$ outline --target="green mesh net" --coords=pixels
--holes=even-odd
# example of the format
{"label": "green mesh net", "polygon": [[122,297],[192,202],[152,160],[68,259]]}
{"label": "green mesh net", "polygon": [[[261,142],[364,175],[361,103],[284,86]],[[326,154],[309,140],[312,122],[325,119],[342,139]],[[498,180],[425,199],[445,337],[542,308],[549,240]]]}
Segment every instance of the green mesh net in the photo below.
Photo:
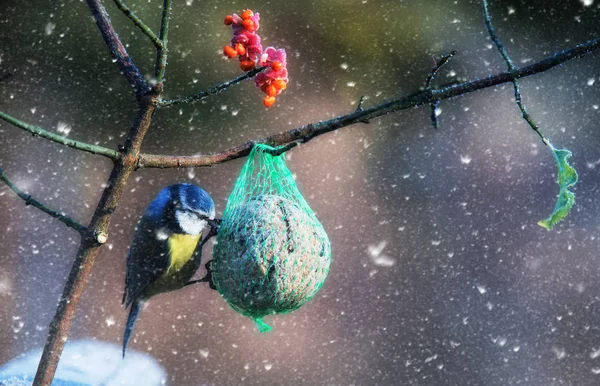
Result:
{"label": "green mesh net", "polygon": [[226,206],[214,249],[212,266],[214,283],[218,291],[234,310],[253,319],[262,333],[271,329],[262,319],[266,315],[290,312],[299,308],[315,295],[323,284],[328,273],[331,260],[330,243],[327,234],[298,189],[291,173],[285,163],[283,155],[272,155],[277,149],[261,144],[254,146],[237,180]]}

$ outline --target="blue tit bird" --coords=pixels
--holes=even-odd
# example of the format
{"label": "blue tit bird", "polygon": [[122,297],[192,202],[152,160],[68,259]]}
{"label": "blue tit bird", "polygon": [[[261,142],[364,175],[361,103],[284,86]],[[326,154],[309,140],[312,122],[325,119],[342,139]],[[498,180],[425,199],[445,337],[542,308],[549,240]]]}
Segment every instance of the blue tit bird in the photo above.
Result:
{"label": "blue tit bird", "polygon": [[123,356],[138,316],[145,302],[154,295],[179,289],[185,286],[196,272],[200,265],[202,244],[207,240],[200,242],[204,228],[214,222],[215,212],[214,202],[207,192],[192,184],[182,183],[169,186],[162,190],[146,209],[137,227],[128,256],[124,296],[123,301],[126,308],[131,306],[124,333]]}

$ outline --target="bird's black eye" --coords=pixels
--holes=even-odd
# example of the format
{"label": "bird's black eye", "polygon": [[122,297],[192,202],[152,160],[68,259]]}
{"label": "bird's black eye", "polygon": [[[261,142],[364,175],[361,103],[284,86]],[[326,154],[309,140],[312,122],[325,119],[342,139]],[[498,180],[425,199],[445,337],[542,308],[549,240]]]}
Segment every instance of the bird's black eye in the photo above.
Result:
{"label": "bird's black eye", "polygon": [[180,201],[174,201],[174,208],[179,210],[183,208],[183,207]]}

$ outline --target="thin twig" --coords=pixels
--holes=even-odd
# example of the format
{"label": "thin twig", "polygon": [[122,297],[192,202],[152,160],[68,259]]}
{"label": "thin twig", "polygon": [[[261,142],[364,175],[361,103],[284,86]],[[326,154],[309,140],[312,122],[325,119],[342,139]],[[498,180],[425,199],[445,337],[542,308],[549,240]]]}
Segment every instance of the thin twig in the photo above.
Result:
{"label": "thin twig", "polygon": [[434,57],[434,65],[426,79],[425,83],[424,88],[427,89],[430,87],[431,82],[437,74],[440,69],[446,64],[447,64],[452,57],[456,55],[457,51],[453,50],[453,51],[446,55],[442,56],[440,60],[436,61]]}
{"label": "thin twig", "polygon": [[100,0],[87,0],[87,4],[90,9],[103,38],[119,68],[130,85],[134,90],[138,100],[150,90],[143,76],[137,68],[119,38],[111,23],[109,16]]}
{"label": "thin twig", "polygon": [[[514,72],[519,70],[510,57],[504,45],[503,45],[495,31],[491,21],[491,17],[487,0],[482,0],[482,4],[484,13],[485,24],[490,36],[507,65],[510,72]],[[523,117],[529,125],[540,137],[545,145],[548,145],[548,140],[541,132],[538,125],[532,119],[526,107],[522,101],[522,97],[520,89],[520,84],[518,79],[514,79],[513,82],[515,99]]]}
{"label": "thin twig", "polygon": [[19,189],[8,177],[1,167],[0,169],[0,180],[4,182],[15,194],[25,201],[25,205],[30,205],[39,209],[52,217],[57,219],[62,222],[67,226],[82,234],[88,229],[69,217],[59,212],[48,207],[28,194]]}
{"label": "thin twig", "polygon": [[[433,58],[434,64],[430,72],[427,77],[424,85],[424,89],[426,90],[431,88],[431,83],[434,78],[442,67],[449,62],[452,57],[456,55],[457,52],[454,50],[446,55],[442,56],[440,60],[438,61]],[[437,100],[430,104],[431,111],[430,116],[432,124],[435,129],[439,129],[439,121],[438,117],[437,110],[440,104],[440,100]]]}
{"label": "thin twig", "polygon": [[119,154],[118,152],[104,147],[70,139],[51,132],[34,125],[28,124],[0,111],[0,119],[4,120],[9,123],[24,130],[29,132],[35,136],[38,136],[66,146],[90,153],[104,156],[114,160],[118,158]]}
{"label": "thin twig", "polygon": [[262,71],[268,67],[260,67],[246,73],[235,78],[231,80],[218,85],[214,86],[207,90],[203,90],[189,96],[180,98],[163,100],[160,102],[159,107],[167,107],[179,104],[196,102],[206,98],[211,95],[217,94],[225,90],[231,86],[238,84],[244,80],[252,78]]}
{"label": "thin twig", "polygon": [[162,42],[154,32],[121,0],[114,0],[116,5],[136,26],[140,28],[143,33],[152,41],[157,48],[162,48]]}
{"label": "thin twig", "polygon": [[359,100],[357,107],[355,111],[362,111],[363,109],[363,104],[365,100],[366,99],[364,95],[362,95]]}
{"label": "thin twig", "polygon": [[439,129],[440,125],[439,124],[438,112],[439,106],[441,102],[440,100],[436,100],[436,101],[430,104],[430,118],[432,122],[434,129]]}
{"label": "thin twig", "polygon": [[172,8],[172,0],[164,0],[163,5],[163,10],[161,20],[161,26],[159,34],[159,38],[163,45],[157,49],[156,69],[156,81],[160,88],[164,87],[164,83],[168,56],[168,36],[169,24]]}
{"label": "thin twig", "polygon": [[305,143],[315,137],[353,124],[362,122],[394,112],[414,107],[433,103],[437,101],[459,96],[482,89],[513,81],[517,79],[546,71],[567,61],[587,54],[600,48],[600,37],[555,54],[538,62],[511,72],[505,72],[482,79],[477,79],[457,84],[453,82],[435,89],[423,90],[407,96],[387,101],[372,107],[352,112],[346,115],[313,124],[307,125],[278,134],[242,144],[220,152],[190,156],[181,156],[141,154],[138,160],[137,167],[156,168],[201,167],[210,166],[247,156],[255,143],[263,143],[273,146],[281,146],[296,142]]}

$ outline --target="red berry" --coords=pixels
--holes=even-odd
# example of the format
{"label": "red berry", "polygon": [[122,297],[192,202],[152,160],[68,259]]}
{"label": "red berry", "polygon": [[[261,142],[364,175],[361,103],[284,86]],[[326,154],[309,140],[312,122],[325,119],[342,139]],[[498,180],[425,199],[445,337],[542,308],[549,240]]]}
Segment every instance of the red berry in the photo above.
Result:
{"label": "red berry", "polygon": [[269,97],[273,97],[277,95],[278,91],[275,87],[274,85],[271,85],[266,88],[265,92]]}
{"label": "red berry", "polygon": [[233,24],[233,16],[231,15],[227,15],[224,20],[224,24],[226,25],[230,25]]}
{"label": "red berry", "polygon": [[254,69],[255,67],[255,62],[251,60],[245,60],[240,63],[240,66],[243,71],[250,71]]}
{"label": "red berry", "polygon": [[246,49],[243,45],[238,43],[234,47],[238,55],[242,56],[246,54]]}
{"label": "red berry", "polygon": [[278,79],[273,82],[273,86],[278,90],[285,90],[287,86],[287,82],[286,81],[281,79]]}
{"label": "red berry", "polygon": [[266,108],[270,107],[275,103],[276,99],[274,96],[267,96],[262,100]]}
{"label": "red berry", "polygon": [[260,87],[262,92],[266,93],[267,86],[268,88],[270,85],[269,81],[268,81],[265,83]]}
{"label": "red berry", "polygon": [[245,19],[247,20],[243,20],[242,23],[243,27],[250,32],[254,32],[256,30],[254,21],[250,19]]}
{"label": "red berry", "polygon": [[254,14],[251,10],[247,9],[243,11],[241,15],[241,18],[244,20],[250,19]]}
{"label": "red berry", "polygon": [[237,52],[233,47],[229,46],[225,46],[223,49],[223,54],[228,57],[231,58],[233,58],[237,56]]}
{"label": "red berry", "polygon": [[284,65],[282,62],[278,61],[273,61],[270,65],[271,68],[275,71],[281,71],[279,70],[283,69]]}

